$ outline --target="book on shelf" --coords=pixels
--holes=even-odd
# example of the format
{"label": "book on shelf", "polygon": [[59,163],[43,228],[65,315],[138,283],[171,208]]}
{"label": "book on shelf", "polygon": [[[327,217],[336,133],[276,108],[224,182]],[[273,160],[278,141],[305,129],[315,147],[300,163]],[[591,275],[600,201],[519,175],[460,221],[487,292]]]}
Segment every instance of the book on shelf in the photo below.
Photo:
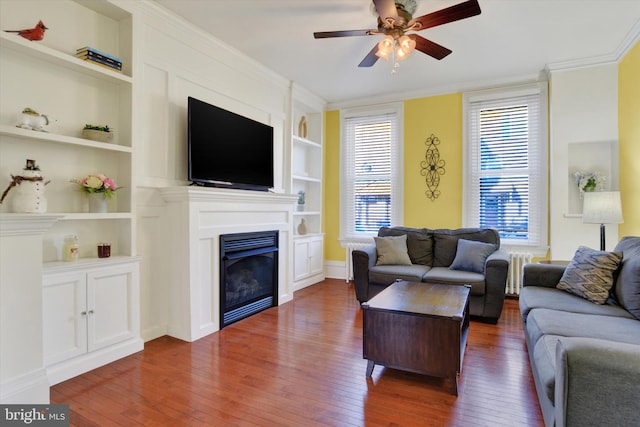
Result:
{"label": "book on shelf", "polygon": [[119,58],[113,55],[104,52],[89,46],[85,46],[76,50],[76,56],[79,54],[83,54],[87,52],[93,52],[93,53],[104,57],[112,60],[121,64],[122,64],[122,60]]}
{"label": "book on shelf", "polygon": [[97,54],[91,51],[87,51],[80,53],[76,53],[76,55],[75,56],[82,59],[86,59],[87,57],[91,57],[104,62],[112,64],[119,67],[122,67],[122,62],[116,61],[112,59],[99,54]]}
{"label": "book on shelf", "polygon": [[92,62],[107,66],[117,70],[122,70],[122,66],[94,57],[90,56],[87,56],[83,57],[78,57],[81,59]]}
{"label": "book on shelf", "polygon": [[113,65],[109,64],[105,64],[94,59],[89,58],[85,58],[84,61],[109,69],[116,72],[122,72],[121,68],[114,67]]}

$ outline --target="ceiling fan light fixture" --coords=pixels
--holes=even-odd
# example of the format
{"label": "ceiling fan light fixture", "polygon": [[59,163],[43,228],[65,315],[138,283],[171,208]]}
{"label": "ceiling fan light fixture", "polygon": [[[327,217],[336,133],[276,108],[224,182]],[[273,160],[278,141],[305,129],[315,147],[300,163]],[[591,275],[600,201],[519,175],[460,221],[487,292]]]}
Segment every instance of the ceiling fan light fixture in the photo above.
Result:
{"label": "ceiling fan light fixture", "polygon": [[399,38],[397,42],[396,53],[397,59],[400,60],[406,59],[415,48],[416,44],[415,40],[414,40],[404,34],[403,36]]}
{"label": "ceiling fan light fixture", "polygon": [[387,60],[389,56],[393,51],[394,45],[394,40],[392,36],[386,35],[378,44],[378,48],[375,54],[379,57]]}

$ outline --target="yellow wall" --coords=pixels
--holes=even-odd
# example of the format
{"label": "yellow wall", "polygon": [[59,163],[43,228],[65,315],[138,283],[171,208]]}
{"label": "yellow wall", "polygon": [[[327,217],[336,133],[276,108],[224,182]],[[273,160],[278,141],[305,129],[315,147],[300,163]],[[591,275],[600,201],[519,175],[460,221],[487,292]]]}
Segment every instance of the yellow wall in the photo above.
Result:
{"label": "yellow wall", "polygon": [[640,42],[637,42],[633,48],[629,51],[620,63],[618,69],[618,82],[619,146],[619,187],[622,199],[624,223],[619,225],[619,237],[631,235],[640,236]]}
{"label": "yellow wall", "polygon": [[[456,228],[462,225],[462,98],[460,93],[404,101],[404,221],[403,225],[414,227],[445,228]],[[338,242],[339,237],[340,123],[339,111],[328,111],[325,116],[325,136],[324,205],[325,260],[345,260],[345,252]],[[441,195],[432,202],[425,194],[426,186],[425,177],[421,175],[421,162],[425,157],[426,146],[424,141],[432,134],[436,135],[441,141],[439,148],[441,159],[445,160],[445,173],[441,178],[439,188]]]}
{"label": "yellow wall", "polygon": [[[462,94],[456,93],[445,95],[408,100],[404,102],[404,191],[404,225],[412,227],[455,228],[462,226]],[[619,226],[619,236],[632,235],[640,237],[640,41],[627,54],[619,64],[619,186],[621,192],[625,222]],[[326,112],[325,125],[324,219],[325,243],[325,260],[345,261],[345,253],[338,241],[339,233],[340,128],[339,111]],[[438,188],[442,195],[433,201],[425,196],[425,179],[420,173],[420,163],[424,158],[426,147],[424,142],[432,133],[440,139],[439,149],[441,158],[446,161],[445,170]],[[554,185],[552,176],[549,184]]]}
{"label": "yellow wall", "polygon": [[[404,225],[411,227],[446,228],[459,228],[462,223],[462,94],[452,94],[409,100],[404,103],[404,177]],[[425,177],[421,175],[421,162],[425,160],[426,140],[433,133],[440,141],[438,147],[440,158],[445,161],[445,172],[440,178],[438,189],[442,194],[433,200],[429,199],[425,193],[427,189]]]}
{"label": "yellow wall", "polygon": [[340,116],[339,111],[334,110],[325,113],[324,146],[325,151],[324,156],[323,189],[324,193],[323,202],[323,229],[325,233],[324,246],[324,252],[325,260],[345,260],[345,251],[340,245],[339,240],[339,230],[340,220],[339,218],[340,192]]}

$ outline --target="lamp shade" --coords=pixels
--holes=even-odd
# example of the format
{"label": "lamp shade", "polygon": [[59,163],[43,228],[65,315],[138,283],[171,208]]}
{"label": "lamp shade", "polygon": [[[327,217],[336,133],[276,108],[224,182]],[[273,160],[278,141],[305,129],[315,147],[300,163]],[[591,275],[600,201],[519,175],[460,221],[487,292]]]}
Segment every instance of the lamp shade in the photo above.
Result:
{"label": "lamp shade", "polygon": [[583,213],[582,219],[584,223],[610,224],[623,222],[620,193],[617,191],[605,191],[601,192],[584,192]]}

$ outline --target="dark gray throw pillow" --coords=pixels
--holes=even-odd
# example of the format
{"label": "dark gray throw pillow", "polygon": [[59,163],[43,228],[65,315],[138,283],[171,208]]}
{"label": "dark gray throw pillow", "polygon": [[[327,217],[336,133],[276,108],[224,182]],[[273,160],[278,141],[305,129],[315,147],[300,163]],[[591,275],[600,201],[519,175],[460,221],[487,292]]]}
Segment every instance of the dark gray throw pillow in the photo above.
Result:
{"label": "dark gray throw pillow", "polygon": [[623,256],[616,283],[612,292],[615,296],[619,304],[633,315],[636,319],[640,320],[640,237],[636,236],[624,236],[615,247],[614,252],[622,252]]}
{"label": "dark gray throw pillow", "polygon": [[484,273],[486,259],[496,250],[496,245],[493,244],[463,239],[458,239],[456,255],[452,263],[449,268],[455,270],[460,270],[480,273]]}
{"label": "dark gray throw pillow", "polygon": [[622,253],[602,251],[591,249],[587,247],[581,246],[576,251],[573,258],[565,270],[556,288],[560,289],[581,297],[597,304],[604,304],[607,300],[614,283],[614,274],[617,270],[620,264],[622,257]]}

